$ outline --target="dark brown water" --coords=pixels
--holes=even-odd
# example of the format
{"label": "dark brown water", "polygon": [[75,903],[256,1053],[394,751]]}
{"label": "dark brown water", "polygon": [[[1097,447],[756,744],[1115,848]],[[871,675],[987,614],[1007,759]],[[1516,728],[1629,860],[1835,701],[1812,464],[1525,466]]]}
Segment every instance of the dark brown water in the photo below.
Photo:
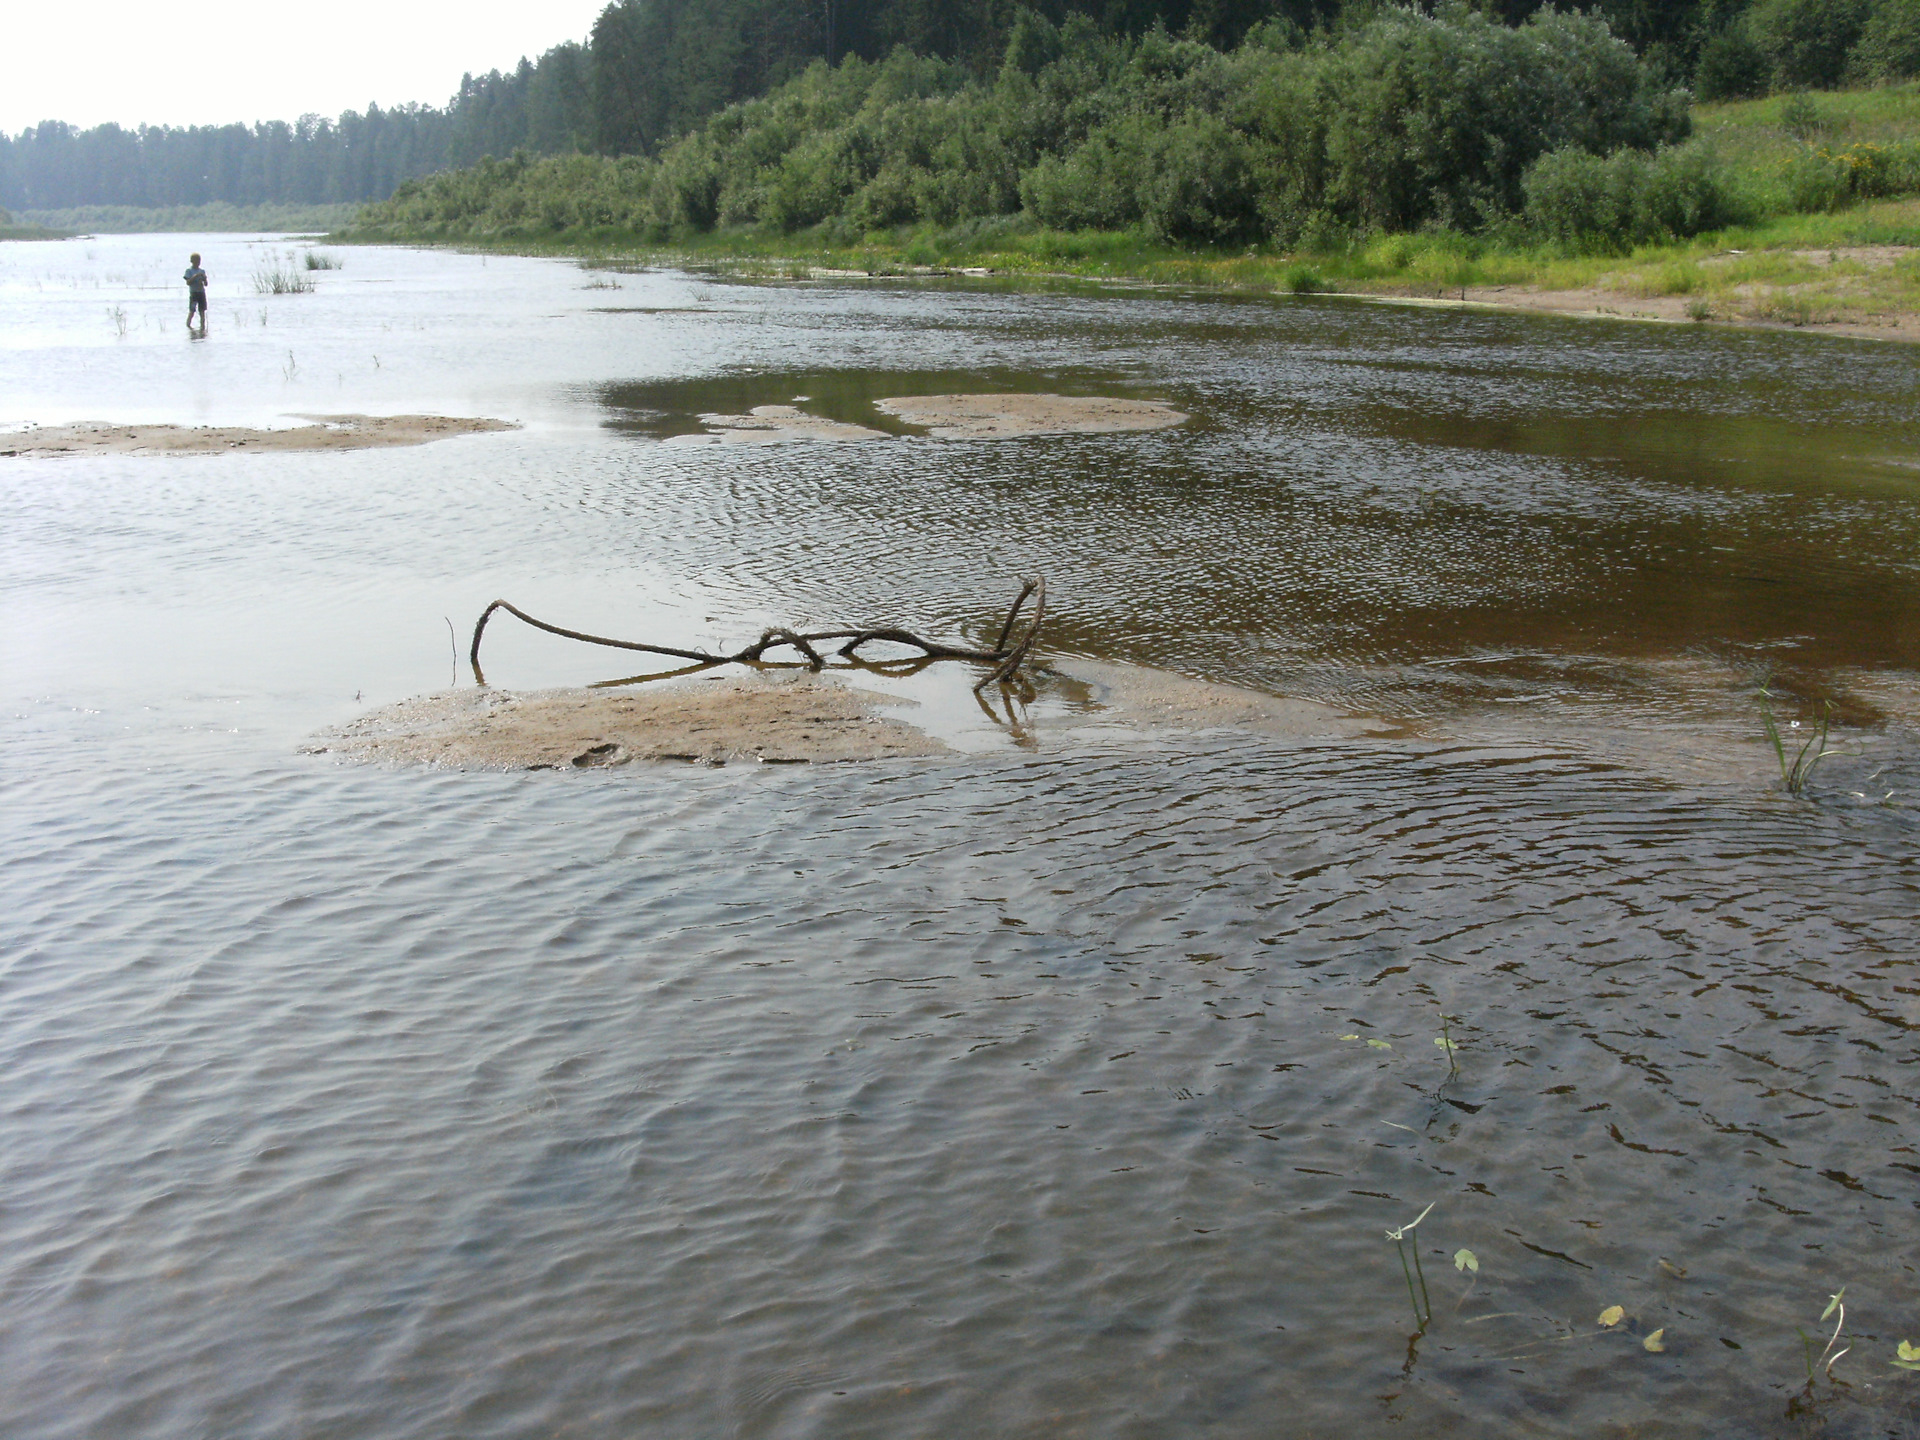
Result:
{"label": "dark brown water", "polygon": [[[134,236],[81,251],[0,245],[0,422],[438,409],[524,419],[521,433],[355,455],[0,463],[0,835],[0,1432],[10,1437],[1737,1435],[1920,1435],[1920,1385],[1889,1362],[1920,1330],[1920,969],[1915,968],[1920,356],[1804,337],[1181,296],[762,286],[631,275],[612,299],[562,264],[353,249],[315,295],[262,301],[220,294],[205,347],[167,331],[169,242]],[[1054,584],[1057,649],[1320,699],[1379,721],[1374,739],[1300,744],[1226,734],[900,765],[503,776],[349,770],[292,753],[310,729],[450,680],[449,634],[497,594],[561,622],[675,643],[735,640],[772,621],[877,618],[976,635],[1029,569]],[[1149,436],[719,450],[658,445],[701,412],[787,402],[872,424],[871,397],[981,387],[1140,395],[1177,401],[1193,423]],[[1755,687],[1771,673],[1783,726],[1834,701],[1843,745],[1801,801],[1771,786]],[[490,678],[514,687],[606,677],[606,657],[507,628],[488,638]],[[1850,1351],[1808,1397],[1802,1336],[1844,1284]],[[1434,1319],[1416,1332],[1391,1229],[1432,1207],[1416,1238]]]}

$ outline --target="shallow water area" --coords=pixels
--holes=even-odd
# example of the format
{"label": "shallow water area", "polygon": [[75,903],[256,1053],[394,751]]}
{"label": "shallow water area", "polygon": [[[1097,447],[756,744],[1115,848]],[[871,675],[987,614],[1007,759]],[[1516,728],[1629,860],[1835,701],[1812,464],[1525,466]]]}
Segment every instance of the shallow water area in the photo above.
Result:
{"label": "shallow water area", "polygon": [[[0,757],[7,791],[0,994],[0,1432],[11,1437],[647,1436],[1910,1435],[1920,1394],[1891,1358],[1919,1329],[1915,795],[1920,792],[1919,356],[1894,346],[1353,304],[980,284],[752,284],[534,260],[336,246],[311,295],[248,296],[238,278],[288,237],[111,237],[0,249],[0,428],[99,420],[260,426],[305,413],[485,415],[524,428],[359,453],[0,459]],[[297,746],[380,705],[471,683],[461,663],[474,617],[497,596],[559,625],[672,646],[734,648],[770,625],[884,624],[989,643],[1020,575],[1049,578],[1048,670],[1032,702],[972,700],[969,665],[863,678],[959,753],[854,766],[628,765],[508,774],[358,766]],[[1164,400],[1190,420],[1148,433],[930,441],[876,411],[880,397],[1012,392]],[[497,619],[485,638],[488,679],[513,692],[625,679],[638,662]],[[682,446],[663,441],[768,404],[891,433],[886,444]],[[1832,702],[1837,747],[1803,799],[1782,794],[1759,724],[1766,677],[1779,726],[1801,737]],[[1844,1284],[1850,1354],[1809,1393],[1801,1335]],[[215,277],[209,339],[172,328],[188,247]],[[1427,1208],[1414,1292],[1387,1235]],[[1216,684],[1276,698],[1268,721],[1220,702]]]}

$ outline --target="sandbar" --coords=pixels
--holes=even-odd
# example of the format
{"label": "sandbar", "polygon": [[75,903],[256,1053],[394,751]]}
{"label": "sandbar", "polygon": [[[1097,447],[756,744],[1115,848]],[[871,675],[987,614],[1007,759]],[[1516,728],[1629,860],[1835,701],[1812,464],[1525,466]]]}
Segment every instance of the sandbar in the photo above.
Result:
{"label": "sandbar", "polygon": [[760,445],[790,443],[835,443],[889,439],[885,431],[810,415],[790,405],[765,405],[755,407],[746,415],[704,414],[699,417],[710,431],[670,437],[666,443],[677,445]]}
{"label": "sandbar", "polygon": [[917,757],[941,754],[949,748],[909,725],[877,714],[878,705],[900,701],[808,675],[752,674],[639,689],[569,689],[518,693],[480,686],[429,694],[386,707],[312,738],[302,753],[336,755],[353,760],[468,770],[592,769],[643,761],[792,764]]}
{"label": "sandbar", "polygon": [[1165,402],[1107,397],[1072,397],[1049,394],[950,394],[884,398],[876,401],[876,408],[909,424],[925,427],[934,438],[950,440],[999,439],[1033,435],[1115,433],[1150,431],[1180,425],[1189,417]]}
{"label": "sandbar", "polygon": [[451,436],[518,429],[512,422],[480,417],[452,417],[417,415],[375,416],[348,414],[299,416],[316,423],[288,428],[189,426],[166,424],[130,425],[95,422],[32,428],[0,434],[0,457],[38,458],[74,455],[186,455],[228,453],[238,450],[262,452],[294,452],[415,446]]}
{"label": "sandbar", "polygon": [[[874,407],[942,440],[1004,439],[1038,435],[1120,433],[1158,430],[1183,423],[1189,417],[1164,402],[1107,397],[1071,397],[1048,394],[1001,393],[995,394],[951,394],[883,398]],[[788,403],[757,406],[745,415],[703,414],[699,418],[707,431],[670,437],[665,443],[684,446],[854,442],[891,439],[887,431],[811,415]]]}

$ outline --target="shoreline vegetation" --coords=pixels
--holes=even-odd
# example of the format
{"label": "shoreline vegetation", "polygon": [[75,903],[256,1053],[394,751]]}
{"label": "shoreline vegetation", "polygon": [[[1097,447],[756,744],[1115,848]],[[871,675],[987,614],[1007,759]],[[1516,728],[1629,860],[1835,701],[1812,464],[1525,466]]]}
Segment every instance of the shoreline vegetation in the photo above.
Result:
{"label": "shoreline vegetation", "polygon": [[324,233],[352,225],[363,208],[360,203],[318,204],[280,203],[242,204],[212,202],[175,206],[90,205],[19,212],[15,220],[45,231],[48,238],[85,234],[178,233]]}
{"label": "shoreline vegetation", "polygon": [[988,79],[902,49],[880,61],[819,62],[762,97],[732,105],[646,154],[513,157],[406,183],[332,236],[337,241],[423,243],[577,256],[593,264],[668,263],[749,275],[801,277],[962,273],[1017,278],[1069,277],[1268,292],[1337,293],[1679,321],[1808,326],[1888,338],[1920,338],[1920,81],[1702,103],[1591,16],[1542,10],[1515,27],[1458,7],[1431,15],[1391,9],[1360,25],[1310,35],[1275,21],[1255,28],[1231,52],[1156,30],[1131,38],[1024,13],[1013,27],[998,74]]}
{"label": "shoreline vegetation", "polygon": [[43,225],[29,219],[17,218],[4,209],[0,209],[0,240],[52,240],[72,238],[68,232]]}

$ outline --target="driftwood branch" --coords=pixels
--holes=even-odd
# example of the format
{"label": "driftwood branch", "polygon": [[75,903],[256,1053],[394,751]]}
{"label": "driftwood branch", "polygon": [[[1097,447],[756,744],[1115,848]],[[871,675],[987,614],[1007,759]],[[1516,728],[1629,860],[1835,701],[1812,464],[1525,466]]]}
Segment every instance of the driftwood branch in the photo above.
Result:
{"label": "driftwood branch", "polygon": [[[919,649],[916,665],[949,658],[993,665],[993,670],[973,688],[978,692],[993,684],[1012,681],[1029,655],[1045,618],[1046,586],[1044,578],[1027,579],[1010,608],[992,650],[982,650],[928,640],[900,627],[881,627],[802,632],[786,627],[767,628],[756,641],[728,655],[603,637],[554,625],[533,617],[504,599],[496,599],[483,610],[474,627],[468,658],[477,683],[486,684],[480,661],[481,640],[494,611],[503,610],[541,631],[590,644],[689,661],[688,671],[728,664],[760,665],[769,651],[789,647],[800,653],[811,670],[822,671],[828,662],[817,647],[835,641],[844,641],[832,654],[855,660],[861,647],[880,641]],[[1022,632],[1019,624],[1031,598],[1033,611]]]}

